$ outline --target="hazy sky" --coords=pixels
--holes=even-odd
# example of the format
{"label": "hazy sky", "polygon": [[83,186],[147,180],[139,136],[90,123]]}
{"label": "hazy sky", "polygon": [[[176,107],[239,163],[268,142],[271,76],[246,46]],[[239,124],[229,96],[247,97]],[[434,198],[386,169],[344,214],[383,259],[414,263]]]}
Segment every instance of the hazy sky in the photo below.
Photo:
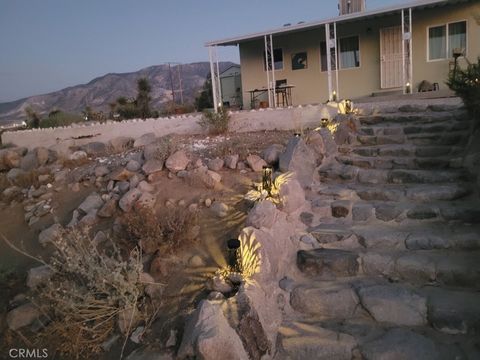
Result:
{"label": "hazy sky", "polygon": [[[170,61],[184,63],[208,60],[208,54],[204,42],[267,29],[289,23],[321,19],[337,15],[337,0],[263,0],[259,1],[245,0],[110,0],[0,0],[0,102],[9,101],[32,95],[40,94],[87,82],[98,76],[111,72],[128,72]],[[404,0],[367,0],[367,10],[410,1]],[[238,61],[238,50],[234,47],[219,50],[220,60]]]}

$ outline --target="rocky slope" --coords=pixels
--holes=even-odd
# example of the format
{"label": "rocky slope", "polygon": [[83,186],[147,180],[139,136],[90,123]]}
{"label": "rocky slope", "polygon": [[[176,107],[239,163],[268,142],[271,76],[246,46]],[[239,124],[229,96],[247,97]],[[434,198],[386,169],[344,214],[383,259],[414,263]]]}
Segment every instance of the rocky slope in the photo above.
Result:
{"label": "rocky slope", "polygon": [[[38,112],[45,113],[57,108],[68,112],[79,113],[88,105],[97,111],[109,111],[109,103],[114,102],[118,97],[123,96],[130,98],[136,96],[136,79],[146,77],[150,82],[152,89],[152,108],[160,108],[164,104],[172,99],[169,65],[155,65],[130,73],[111,73],[94,79],[86,84],[77,85],[47,94],[33,96],[11,102],[0,104],[0,125],[18,122],[23,120],[25,116],[25,108],[30,105]],[[210,71],[209,62],[199,62],[181,65],[181,75],[184,103],[192,103]],[[179,85],[177,67],[172,65],[174,88],[178,91]],[[221,62],[220,71],[232,65],[230,62]],[[178,92],[176,96],[180,96]]]}

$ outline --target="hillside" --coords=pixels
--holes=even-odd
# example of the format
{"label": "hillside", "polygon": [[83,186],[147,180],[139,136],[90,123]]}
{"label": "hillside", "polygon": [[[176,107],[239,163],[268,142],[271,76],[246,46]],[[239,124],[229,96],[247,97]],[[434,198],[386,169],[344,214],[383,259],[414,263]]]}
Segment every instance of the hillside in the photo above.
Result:
{"label": "hillside", "polygon": [[[69,112],[80,113],[88,105],[95,110],[109,112],[108,104],[115,101],[118,97],[123,96],[130,98],[136,96],[136,79],[146,77],[150,82],[152,89],[152,107],[158,109],[172,99],[170,73],[168,65],[155,65],[131,73],[110,73],[92,80],[86,84],[77,85],[47,94],[33,96],[7,103],[0,103],[0,126],[24,120],[25,116],[25,108],[30,104],[37,112],[46,113],[56,108]],[[181,64],[181,76],[184,102],[191,103],[197,95],[210,71],[210,67],[208,62]],[[179,90],[178,72],[176,66],[172,66],[172,71],[175,89]],[[221,71],[233,64],[229,62],[221,62],[220,67]]]}

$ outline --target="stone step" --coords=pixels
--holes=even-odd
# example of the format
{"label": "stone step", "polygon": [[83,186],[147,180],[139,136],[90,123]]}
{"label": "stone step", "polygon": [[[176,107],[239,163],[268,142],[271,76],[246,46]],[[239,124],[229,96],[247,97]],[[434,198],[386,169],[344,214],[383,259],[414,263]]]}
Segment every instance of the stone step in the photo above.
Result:
{"label": "stone step", "polygon": [[351,154],[368,157],[419,157],[424,158],[452,156],[453,157],[462,155],[464,148],[457,146],[435,145],[424,145],[402,144],[388,144],[384,145],[340,146],[338,149],[339,153],[344,155]]}
{"label": "stone step", "polygon": [[362,125],[371,125],[391,123],[400,124],[413,124],[415,125],[450,121],[455,120],[469,120],[467,113],[462,110],[457,111],[443,112],[396,113],[363,116],[359,116],[359,120]]}
{"label": "stone step", "polygon": [[308,231],[317,241],[319,246],[343,250],[351,250],[353,244],[357,244],[357,248],[392,250],[437,250],[441,249],[462,250],[480,250],[480,226],[462,225],[451,226],[443,222],[432,222],[428,224],[399,226],[398,224],[375,225],[374,227],[370,225],[359,225],[353,226],[347,229],[344,224],[321,224],[309,228]]}
{"label": "stone step", "polygon": [[377,136],[396,135],[410,135],[422,133],[422,134],[445,133],[456,131],[465,131],[470,129],[470,122],[466,121],[448,121],[444,122],[440,122],[435,124],[409,124],[404,126],[400,126],[396,124],[373,125],[360,127],[359,133],[365,135]]}
{"label": "stone step", "polygon": [[470,134],[463,131],[456,131],[458,132],[438,133],[424,133],[406,136],[402,134],[398,135],[357,135],[357,141],[363,145],[376,145],[399,144],[404,144],[406,143],[416,145],[456,145],[467,142]]}
{"label": "stone step", "polygon": [[448,360],[454,359],[463,360],[480,358],[480,351],[475,345],[477,341],[476,335],[457,334],[453,335],[442,333],[428,326],[409,327],[405,326],[396,326],[365,320],[325,321],[297,315],[296,317],[290,316],[284,320],[279,329],[277,360],[284,359],[322,359],[326,360],[335,359],[403,359]]}
{"label": "stone step", "polygon": [[461,159],[453,159],[450,157],[427,157],[423,158],[413,157],[390,157],[386,156],[382,157],[372,157],[349,155],[340,155],[335,158],[339,162],[346,165],[350,165],[370,169],[457,169],[461,164]]}
{"label": "stone step", "polygon": [[383,276],[391,281],[400,281],[418,285],[434,284],[444,286],[449,286],[461,288],[470,288],[477,291],[480,289],[480,251],[474,251],[432,250],[383,251],[369,250],[366,252],[360,252],[359,256],[361,260],[361,271],[364,275],[371,276]]}
{"label": "stone step", "polygon": [[448,334],[480,334],[480,293],[476,291],[461,290],[428,286],[416,287],[408,284],[392,283],[382,278],[362,277],[355,278],[344,278],[337,281],[319,281],[307,282],[293,285],[290,295],[290,304],[295,311],[322,320],[333,319],[338,322],[351,321],[367,322],[372,319],[374,323],[387,326],[432,327],[438,331]]}
{"label": "stone step", "polygon": [[327,183],[344,181],[357,182],[363,184],[407,184],[411,183],[424,184],[432,184],[456,182],[462,182],[471,180],[469,174],[464,170],[440,170],[436,171],[432,170],[402,169],[366,169],[348,165],[336,164],[323,167],[319,167],[319,173],[321,183]]}
{"label": "stone step", "polygon": [[308,276],[323,278],[331,278],[351,276],[355,275],[359,272],[358,254],[350,251],[318,248],[319,249],[307,250],[301,250],[297,252],[297,265],[300,270],[301,271]]}

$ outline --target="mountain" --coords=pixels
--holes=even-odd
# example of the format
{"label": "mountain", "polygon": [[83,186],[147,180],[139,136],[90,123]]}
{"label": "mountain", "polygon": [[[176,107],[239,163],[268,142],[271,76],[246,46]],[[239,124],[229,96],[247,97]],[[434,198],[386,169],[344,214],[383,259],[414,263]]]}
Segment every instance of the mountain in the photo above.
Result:
{"label": "mountain", "polygon": [[[172,74],[175,90],[176,102],[180,103],[179,82],[179,76],[181,79],[184,103],[192,103],[205,82],[207,76],[210,72],[210,65],[207,61],[187,64],[172,65],[170,70],[168,65],[157,65],[148,67],[135,72],[125,73],[110,73],[94,79],[86,84],[73,86],[47,94],[33,96],[7,103],[0,103],[0,126],[19,122],[25,119],[25,107],[30,106],[40,114],[45,114],[56,108],[68,112],[79,113],[89,106],[96,111],[109,112],[109,103],[113,102],[119,97],[134,98],[137,93],[137,78],[146,77],[149,81],[152,89],[151,96],[151,109],[159,109],[168,102],[172,100],[171,81]],[[220,72],[234,64],[230,62],[220,62]]]}

